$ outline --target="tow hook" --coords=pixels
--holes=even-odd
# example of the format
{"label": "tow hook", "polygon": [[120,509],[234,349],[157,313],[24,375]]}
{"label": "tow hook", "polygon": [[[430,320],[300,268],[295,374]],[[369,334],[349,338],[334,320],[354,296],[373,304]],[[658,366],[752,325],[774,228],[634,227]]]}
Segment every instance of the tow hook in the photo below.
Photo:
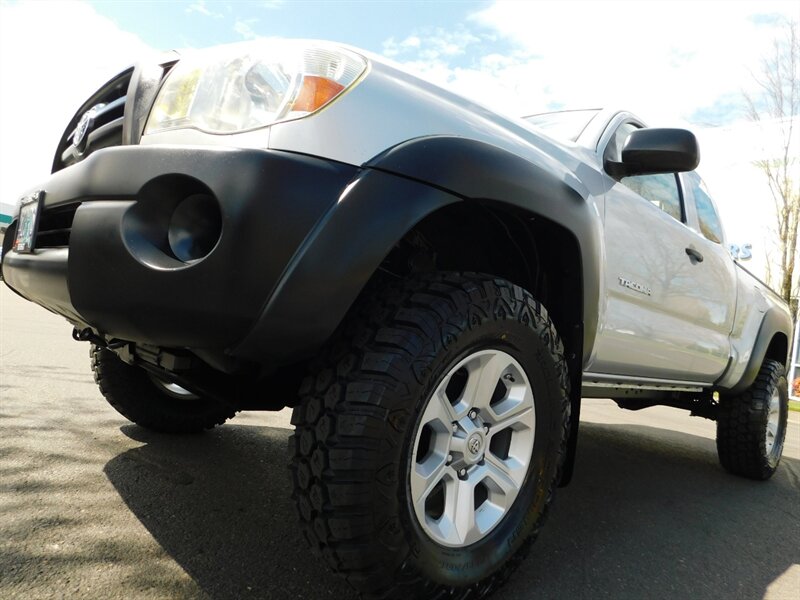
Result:
{"label": "tow hook", "polygon": [[98,346],[110,349],[112,350],[124,346],[126,342],[119,340],[112,340],[108,342],[103,338],[95,333],[91,328],[78,329],[77,327],[74,327],[72,333],[72,338],[77,341],[88,341]]}

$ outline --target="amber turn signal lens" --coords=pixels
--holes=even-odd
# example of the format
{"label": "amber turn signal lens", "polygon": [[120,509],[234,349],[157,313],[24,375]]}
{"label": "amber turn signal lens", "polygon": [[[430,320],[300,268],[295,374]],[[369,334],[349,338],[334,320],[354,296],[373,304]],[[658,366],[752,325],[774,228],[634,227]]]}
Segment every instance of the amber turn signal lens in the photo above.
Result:
{"label": "amber turn signal lens", "polygon": [[312,112],[325,105],[338,95],[344,88],[344,86],[332,80],[318,76],[304,75],[301,89],[297,97],[292,106],[292,112]]}

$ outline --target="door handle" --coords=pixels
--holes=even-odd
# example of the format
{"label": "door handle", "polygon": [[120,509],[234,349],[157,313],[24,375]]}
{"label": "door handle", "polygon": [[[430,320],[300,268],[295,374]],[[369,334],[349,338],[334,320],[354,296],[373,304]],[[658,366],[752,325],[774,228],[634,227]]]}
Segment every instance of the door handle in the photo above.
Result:
{"label": "door handle", "polygon": [[689,256],[693,263],[699,263],[703,262],[704,258],[700,252],[693,248],[687,247],[685,250],[686,254]]}

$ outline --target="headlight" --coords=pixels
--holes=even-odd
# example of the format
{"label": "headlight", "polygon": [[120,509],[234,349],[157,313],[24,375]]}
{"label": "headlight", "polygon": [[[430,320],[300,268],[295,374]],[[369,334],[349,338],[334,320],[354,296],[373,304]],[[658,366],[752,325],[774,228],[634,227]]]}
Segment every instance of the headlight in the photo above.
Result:
{"label": "headlight", "polygon": [[356,82],[368,65],[363,57],[338,47],[306,42],[282,42],[266,41],[233,45],[201,51],[179,61],[170,73],[158,94],[145,129],[145,134],[173,129],[192,128],[215,134],[234,133],[257,129],[280,121],[302,117],[319,110]]}

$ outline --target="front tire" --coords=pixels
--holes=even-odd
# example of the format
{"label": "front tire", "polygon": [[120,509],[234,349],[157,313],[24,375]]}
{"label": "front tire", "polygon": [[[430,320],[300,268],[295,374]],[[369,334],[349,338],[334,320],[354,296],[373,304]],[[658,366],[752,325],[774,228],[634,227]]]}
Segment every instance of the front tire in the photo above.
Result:
{"label": "front tire", "polygon": [[[364,301],[301,387],[302,402],[292,413],[296,430],[290,441],[294,494],[305,537],[327,563],[369,598],[481,598],[498,588],[524,557],[546,515],[565,450],[569,420],[568,379],[563,347],[544,307],[522,289],[506,281],[484,275],[443,273],[391,286]],[[426,491],[418,475],[438,467],[443,489]]]}
{"label": "front tire", "polygon": [[126,364],[113,352],[92,344],[90,349],[91,363],[95,381],[104,397],[115,410],[127,419],[143,428],[162,433],[196,433],[222,424],[237,413],[234,408],[219,401],[190,394],[181,388],[155,379],[141,368]]}
{"label": "front tire", "polygon": [[783,366],[779,362],[767,359],[763,364],[753,384],[739,396],[722,399],[717,420],[717,448],[721,465],[731,473],[753,479],[766,480],[774,474],[782,455],[788,415],[788,385]]}

